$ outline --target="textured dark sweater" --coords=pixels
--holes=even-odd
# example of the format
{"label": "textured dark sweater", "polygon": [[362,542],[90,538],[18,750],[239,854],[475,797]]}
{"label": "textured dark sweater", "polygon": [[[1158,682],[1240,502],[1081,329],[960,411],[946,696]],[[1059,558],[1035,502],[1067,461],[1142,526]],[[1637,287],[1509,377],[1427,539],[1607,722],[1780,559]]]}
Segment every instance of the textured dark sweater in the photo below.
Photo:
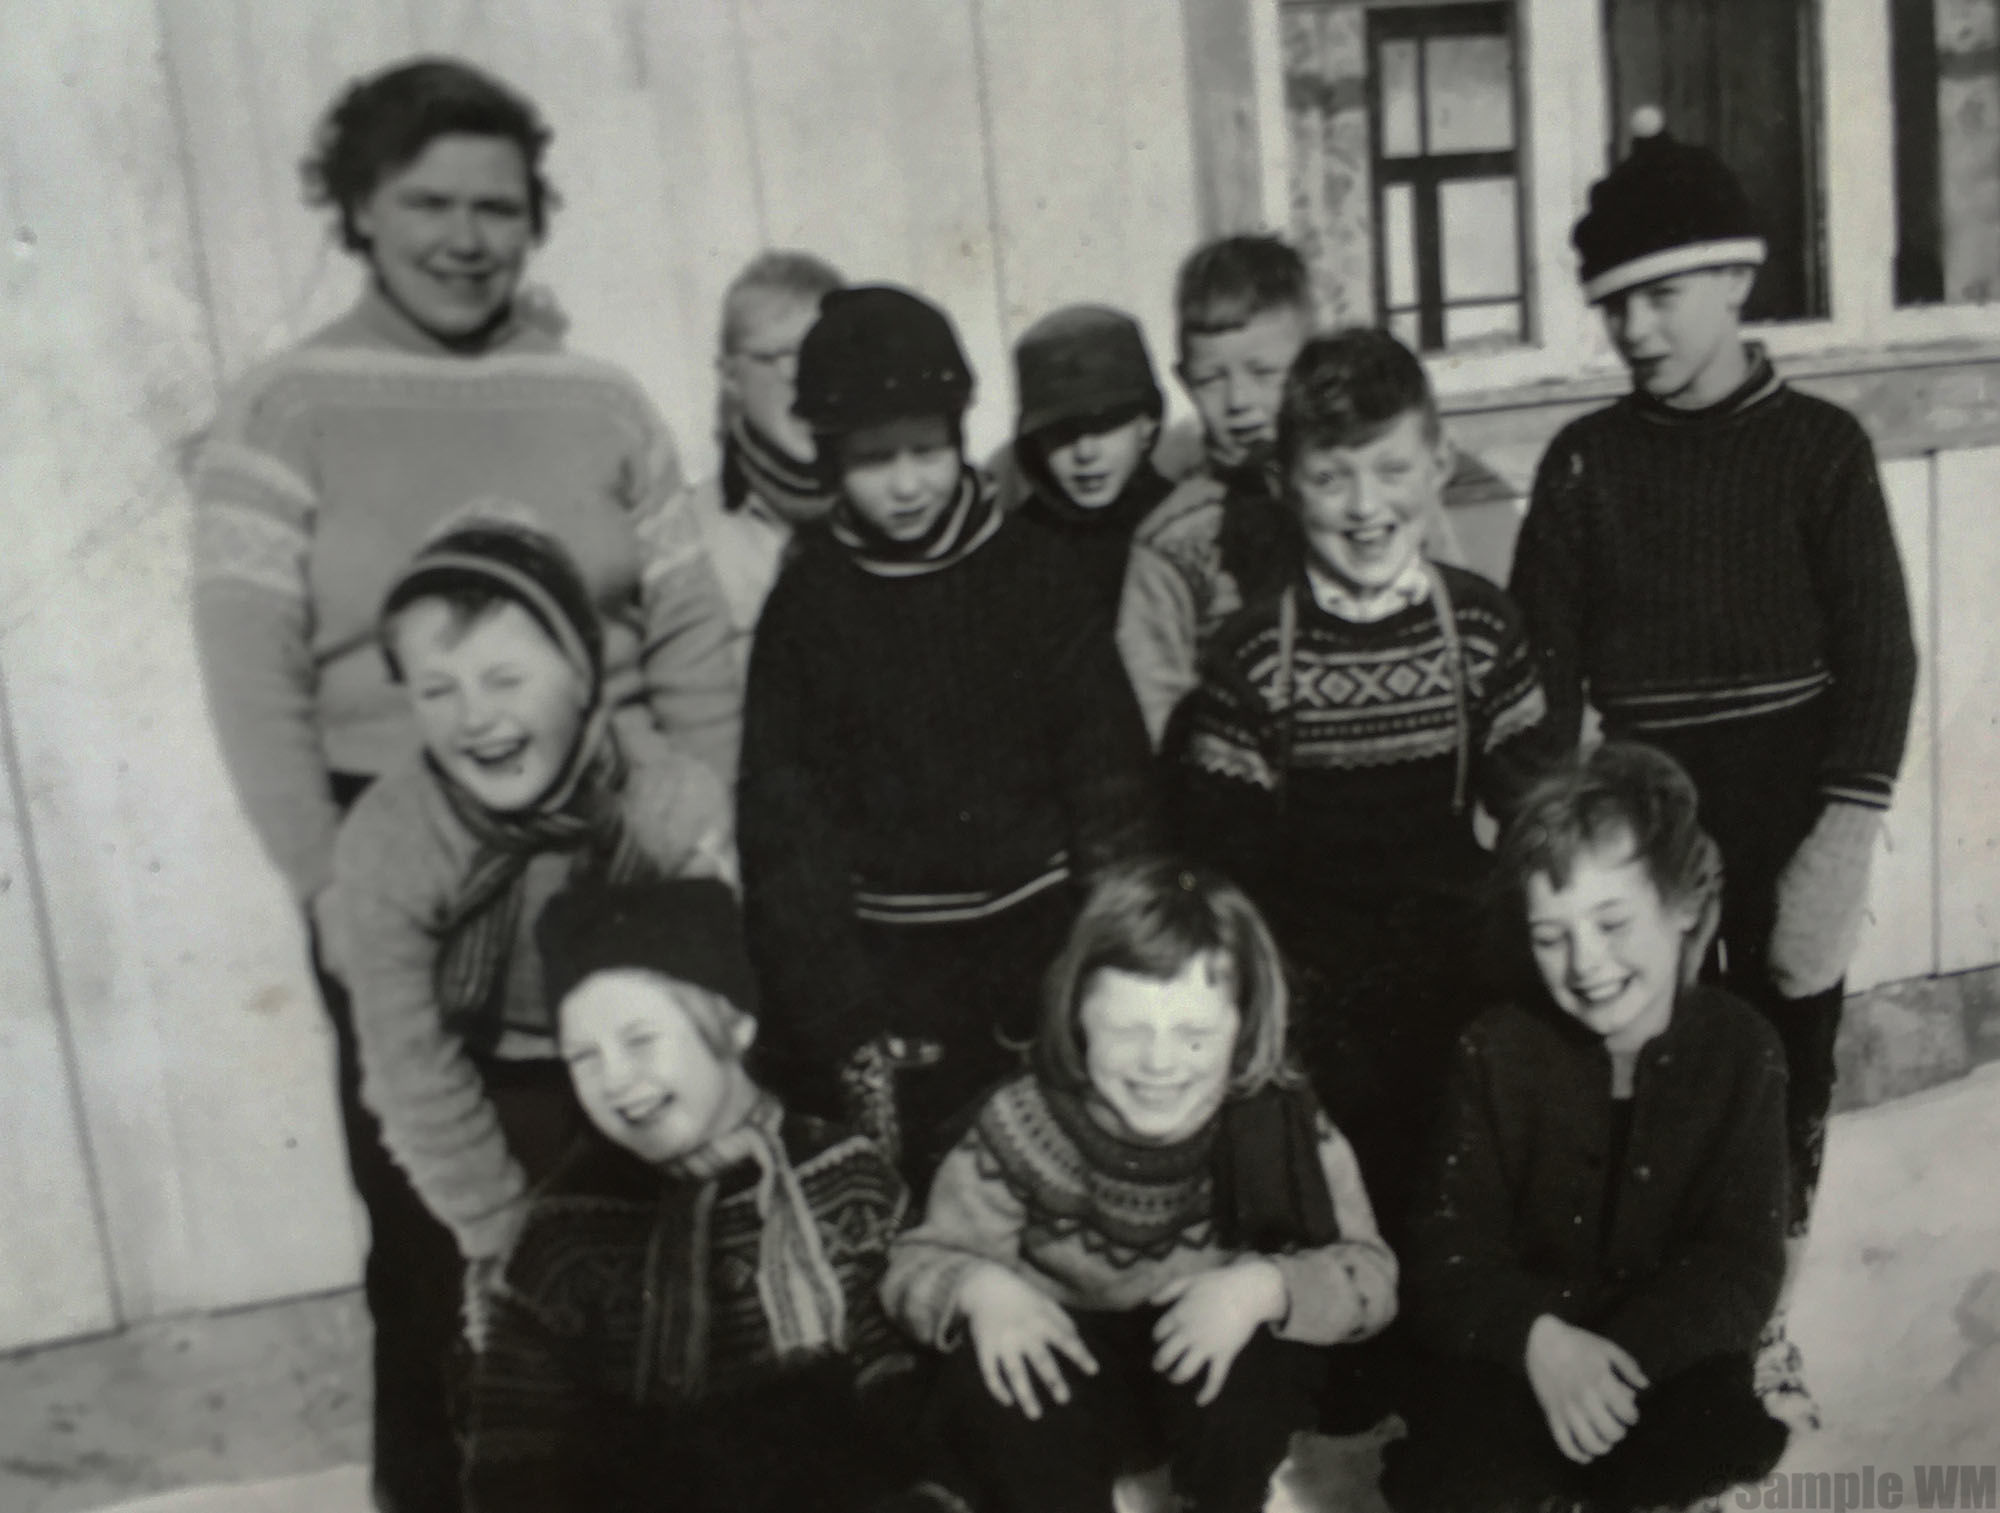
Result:
{"label": "textured dark sweater", "polygon": [[[747,1421],[771,1404],[789,1421],[816,1399],[816,1416],[852,1434],[867,1417],[854,1411],[857,1385],[908,1368],[911,1359],[876,1296],[889,1246],[902,1221],[906,1197],[900,1180],[868,1142],[796,1114],[786,1118],[782,1138],[846,1301],[846,1350],[807,1360],[778,1360],[757,1290],[759,1223],[754,1165],[723,1174],[712,1207],[696,1206],[710,1263],[702,1311],[706,1369],[698,1398],[671,1380],[675,1356],[665,1337],[660,1297],[669,1283],[654,1273],[687,1246],[686,1237],[662,1232],[689,1212],[671,1191],[674,1181],[615,1148],[592,1144],[557,1175],[535,1205],[496,1299],[490,1338],[474,1373],[467,1414],[466,1457],[469,1504],[480,1513],[660,1507],[659,1472],[671,1466],[676,1427],[709,1412]],[[826,1487],[822,1506],[848,1506],[842,1488]],[[899,1447],[884,1443],[875,1454],[900,1460]],[[816,1455],[823,1447],[793,1445],[794,1456]]]}
{"label": "textured dark sweater", "polygon": [[1829,796],[1886,807],[1903,754],[1917,666],[1902,571],[1869,439],[1849,412],[1784,386],[1760,357],[1738,393],[1702,412],[1678,412],[1636,394],[1573,422],[1555,437],[1538,471],[1510,582],[1540,656],[1555,729],[1573,738],[1588,700],[1614,733],[1631,735],[1758,716],[1823,697],[1833,700],[1830,738],[1820,761],[1820,787]]}
{"label": "textured dark sweater", "polygon": [[1115,501],[1101,508],[1082,508],[1069,501],[1042,466],[1023,461],[1023,474],[1036,485],[1020,509],[1021,520],[1052,536],[1076,562],[1109,622],[1118,611],[1132,539],[1137,527],[1172,491],[1173,485],[1148,462],[1141,463]]}
{"label": "textured dark sweater", "polygon": [[1489,864],[1472,831],[1471,797],[1503,816],[1535,762],[1544,701],[1517,611],[1501,589],[1470,571],[1440,566],[1453,606],[1466,682],[1471,791],[1464,811],[1453,813],[1460,738],[1446,645],[1430,598],[1371,623],[1352,623],[1320,610],[1301,574],[1290,705],[1284,702],[1277,595],[1249,607],[1225,628],[1204,660],[1204,676],[1187,709],[1189,737],[1176,773],[1175,819],[1181,845],[1233,875],[1272,914],[1282,939],[1307,936],[1326,907],[1378,909],[1415,896],[1470,897]]}
{"label": "textured dark sweater", "polygon": [[886,923],[931,927],[992,912],[1063,871],[1080,876],[1151,841],[1154,822],[1150,749],[1107,626],[1067,553],[1045,534],[1011,521],[968,555],[938,570],[894,578],[871,573],[825,532],[805,532],[766,604],[752,653],[738,809],[748,922],[764,985],[764,1033],[772,1050],[833,1063],[892,1023],[894,983],[881,982],[858,927],[857,910]]}
{"label": "textured dark sweater", "polygon": [[1701,987],[1681,996],[1667,1029],[1640,1049],[1623,1156],[1613,1165],[1612,1067],[1603,1041],[1547,1003],[1496,1008],[1479,1017],[1460,1041],[1433,1166],[1406,1256],[1406,1307],[1413,1326],[1429,1348],[1523,1371],[1528,1328],[1544,1312],[1606,1336],[1630,1351],[1655,1383],[1709,1356],[1748,1353],[1775,1303],[1784,1265],[1785,1205],[1784,1060],[1777,1036],[1764,1017],[1720,989]]}

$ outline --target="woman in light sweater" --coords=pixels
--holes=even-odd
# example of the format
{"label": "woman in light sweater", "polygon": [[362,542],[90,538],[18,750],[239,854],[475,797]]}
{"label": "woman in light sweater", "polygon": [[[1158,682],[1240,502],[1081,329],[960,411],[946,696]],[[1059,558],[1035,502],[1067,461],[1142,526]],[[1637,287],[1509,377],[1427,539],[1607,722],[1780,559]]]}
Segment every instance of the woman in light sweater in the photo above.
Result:
{"label": "woman in light sweater", "polygon": [[[329,909],[335,829],[354,797],[416,746],[403,700],[383,674],[374,621],[389,581],[442,519],[495,494],[548,503],[548,525],[579,563],[606,634],[606,698],[630,725],[652,725],[731,777],[741,690],[726,648],[727,612],[689,517],[672,437],[629,375],[563,351],[546,312],[517,296],[527,256],[545,231],[551,196],[541,165],[550,136],[532,106],[499,83],[458,62],[425,59],[356,83],[329,110],[304,169],[310,199],[332,207],[341,240],[368,268],[367,286],[351,312],[239,381],[201,447],[195,481],[194,612],[207,696],[231,779],[265,849],[313,924],[318,965],[338,966]],[[377,1316],[398,1311],[399,1238],[422,1210],[383,1153],[373,1122],[358,1101],[358,1073],[345,998],[336,979],[321,973],[339,1052],[343,1119],[354,1179],[373,1221],[368,1300]],[[377,1479],[398,1508],[454,1506],[455,1491],[432,1492],[442,1426],[399,1398],[392,1379],[377,1381]]]}

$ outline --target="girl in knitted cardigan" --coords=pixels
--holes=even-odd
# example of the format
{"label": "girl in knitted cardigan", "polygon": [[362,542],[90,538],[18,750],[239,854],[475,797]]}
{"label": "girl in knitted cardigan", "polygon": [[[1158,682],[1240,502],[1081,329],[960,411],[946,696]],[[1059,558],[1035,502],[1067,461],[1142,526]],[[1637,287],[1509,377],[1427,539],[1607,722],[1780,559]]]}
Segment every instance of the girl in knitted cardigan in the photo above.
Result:
{"label": "girl in knitted cardigan", "polygon": [[1050,975],[1034,1070],[999,1087],[937,1172],[924,1222],[894,1244],[883,1293],[891,1311],[915,1336],[946,1352],[940,1395],[955,1446],[991,1509],[1104,1513],[1117,1476],[1170,1458],[1176,1491],[1206,1513],[1260,1509],[1293,1432],[1312,1424],[1330,1345],[1371,1337],[1394,1315],[1396,1262],[1380,1239],[1352,1152],[1284,1061],[1286,991],[1271,934],[1241,891],[1218,874],[1160,857],[1118,865],[1102,873]]}

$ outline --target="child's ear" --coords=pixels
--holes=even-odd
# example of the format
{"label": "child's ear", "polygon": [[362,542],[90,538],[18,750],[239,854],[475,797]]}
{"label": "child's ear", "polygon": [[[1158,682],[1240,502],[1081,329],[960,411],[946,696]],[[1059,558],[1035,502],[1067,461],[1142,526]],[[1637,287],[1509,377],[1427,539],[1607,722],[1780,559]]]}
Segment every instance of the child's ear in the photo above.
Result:
{"label": "child's ear", "polygon": [[1158,441],[1162,426],[1161,416],[1149,415],[1144,417],[1139,451],[1142,458],[1150,457]]}
{"label": "child's ear", "polygon": [[757,1038],[758,1022],[756,1018],[732,1006],[733,1016],[729,1031],[730,1039],[740,1059],[747,1054]]}
{"label": "child's ear", "polygon": [[1737,266],[1722,270],[1727,281],[1725,288],[1725,303],[1731,314],[1740,318],[1742,310],[1754,286],[1758,270],[1753,266]]}

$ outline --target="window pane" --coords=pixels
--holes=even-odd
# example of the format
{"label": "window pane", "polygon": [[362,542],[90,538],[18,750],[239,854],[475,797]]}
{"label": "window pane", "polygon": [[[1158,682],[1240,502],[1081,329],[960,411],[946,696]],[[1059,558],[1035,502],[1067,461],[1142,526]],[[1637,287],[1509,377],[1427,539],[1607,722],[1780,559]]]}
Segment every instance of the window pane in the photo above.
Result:
{"label": "window pane", "polygon": [[1393,184],[1385,186],[1383,194],[1383,236],[1384,276],[1388,306],[1392,308],[1416,305],[1418,298],[1414,196],[1409,185]]}
{"label": "window pane", "polygon": [[1511,177],[1447,181],[1438,188],[1444,295],[1447,302],[1514,295],[1520,291],[1519,241],[1515,182]]}
{"label": "window pane", "polygon": [[1413,157],[1424,152],[1420,126],[1417,43],[1409,39],[1383,42],[1378,54],[1380,73],[1378,83],[1381,105],[1381,155],[1386,158]]}
{"label": "window pane", "polygon": [[1899,303],[1978,303],[2000,298],[2000,49],[2000,0],[1893,0],[1892,39],[1898,230],[1895,282]]}
{"label": "window pane", "polygon": [[1505,150],[1514,147],[1514,98],[1511,44],[1506,36],[1435,37],[1426,43],[1425,92],[1429,133],[1427,147],[1429,154]]}
{"label": "window pane", "polygon": [[1414,311],[1391,315],[1387,322],[1388,330],[1408,347],[1414,351],[1420,349],[1421,343],[1419,318]]}
{"label": "window pane", "polygon": [[1502,304],[1447,307],[1444,313],[1444,334],[1447,347],[1459,347],[1475,343],[1502,344],[1518,341],[1522,336],[1520,303],[1516,301]]}

